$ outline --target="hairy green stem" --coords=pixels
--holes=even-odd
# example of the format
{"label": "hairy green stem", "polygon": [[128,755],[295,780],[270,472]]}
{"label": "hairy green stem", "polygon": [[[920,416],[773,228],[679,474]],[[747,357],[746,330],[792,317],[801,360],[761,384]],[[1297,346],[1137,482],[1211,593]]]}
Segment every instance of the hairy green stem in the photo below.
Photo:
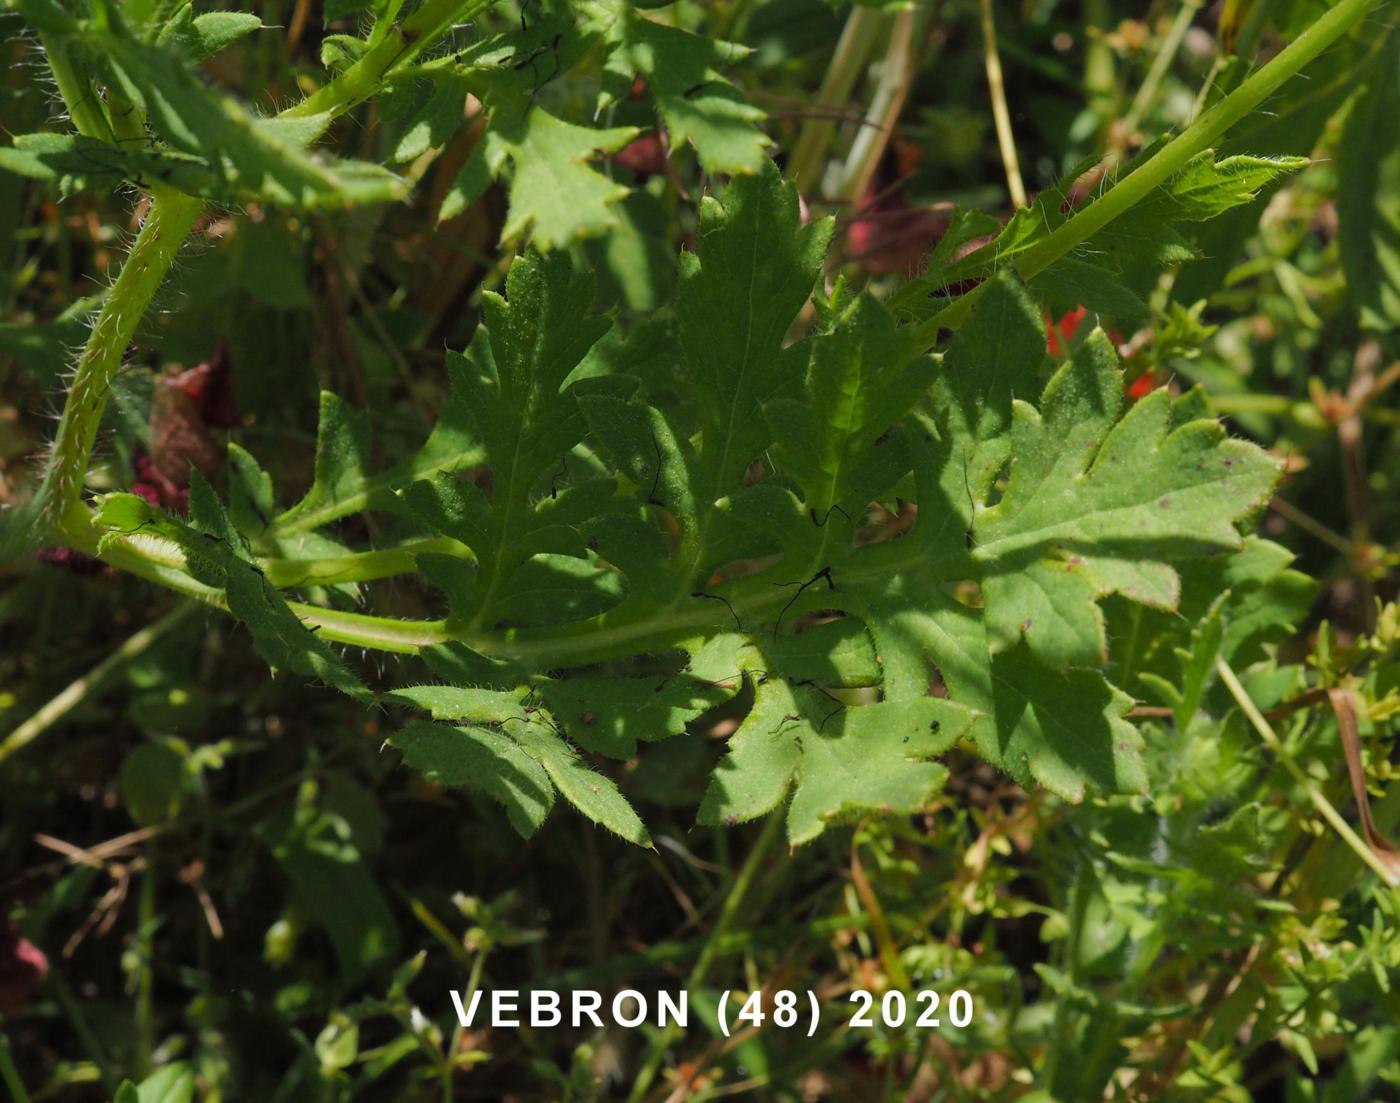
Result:
{"label": "hairy green stem", "polygon": [[1089,205],[1054,232],[1025,251],[1015,265],[1025,280],[1034,277],[1150,194],[1221,138],[1229,129],[1249,115],[1290,78],[1352,28],[1377,4],[1379,0],[1340,0],[1262,68],[1141,165],[1117,182],[1101,199]]}
{"label": "hairy green stem", "polygon": [[[486,655],[552,667],[569,667],[674,649],[727,628],[767,623],[793,601],[786,614],[794,618],[816,607],[842,608],[842,594],[814,588],[794,601],[789,586],[811,572],[785,562],[779,566],[711,587],[706,592],[724,601],[706,600],[695,596],[696,579],[686,579],[675,599],[658,605],[637,606],[626,601],[594,617],[553,626],[494,629],[481,625],[450,629],[445,621],[411,621],[324,609],[290,602],[292,610],[327,639],[375,650],[409,652],[455,639]],[[924,547],[916,540],[892,540],[863,547],[857,562],[844,566],[841,573],[842,587],[887,578],[904,571],[934,572],[941,578],[979,578],[992,551],[1035,545],[1036,539],[1055,532],[1052,528],[930,560]],[[183,552],[171,542],[137,534],[106,542],[100,558],[223,607],[223,594],[195,581],[182,571]],[[70,531],[67,541],[91,554],[96,551],[98,534],[88,523],[88,533]]]}
{"label": "hairy green stem", "polygon": [[201,200],[164,189],[154,195],[131,252],[106,298],[78,362],[68,393],[40,494],[45,515],[44,527],[53,527],[80,507],[80,496],[106,402],[114,378],[120,368],[125,351],[156,292],[204,206]]}
{"label": "hairy green stem", "polygon": [[91,84],[80,77],[69,61],[66,44],[53,35],[41,34],[40,38],[49,68],[75,128],[84,136],[110,141],[114,136],[110,123]]}
{"label": "hairy green stem", "polygon": [[[1359,23],[1381,0],[1340,0],[1277,55],[1197,119],[1181,133],[1120,180],[1099,199],[1080,209],[1071,219],[1028,248],[1011,263],[1024,280],[1032,279],[1147,197],[1186,166],[1196,156],[1212,147],[1229,129],[1252,113],[1290,78]],[[915,331],[918,347],[933,348],[943,330],[960,322],[982,291],[985,283],[923,323]]]}
{"label": "hairy green stem", "polygon": [[309,97],[281,113],[282,117],[306,117],[328,113],[335,115],[350,109],[378,92],[393,69],[411,64],[428,48],[459,23],[468,22],[495,4],[495,0],[430,0],[402,23],[391,28],[382,40],[351,66]]}

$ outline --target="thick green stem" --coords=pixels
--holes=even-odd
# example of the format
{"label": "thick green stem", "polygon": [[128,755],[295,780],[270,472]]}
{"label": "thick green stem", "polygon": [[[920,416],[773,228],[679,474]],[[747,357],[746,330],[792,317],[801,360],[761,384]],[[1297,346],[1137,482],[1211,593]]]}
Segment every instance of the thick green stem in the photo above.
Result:
{"label": "thick green stem", "polygon": [[136,329],[202,209],[202,200],[164,189],[154,196],[130,255],[109,292],[80,357],[69,389],[41,492],[45,513],[44,528],[52,528],[75,511],[81,511],[80,497],[96,436],[113,381]]}
{"label": "thick green stem", "polygon": [[[1192,158],[1212,147],[1228,130],[1258,108],[1280,86],[1359,23],[1380,0],[1341,0],[1238,88],[1200,116],[1189,127],[1115,184],[1103,197],[1085,207],[1057,229],[1022,252],[1012,264],[1019,275],[1027,281],[1042,272],[1148,196],[1184,168]],[[933,348],[943,330],[958,324],[978,297],[983,284],[919,326],[915,337],[920,347]]]}

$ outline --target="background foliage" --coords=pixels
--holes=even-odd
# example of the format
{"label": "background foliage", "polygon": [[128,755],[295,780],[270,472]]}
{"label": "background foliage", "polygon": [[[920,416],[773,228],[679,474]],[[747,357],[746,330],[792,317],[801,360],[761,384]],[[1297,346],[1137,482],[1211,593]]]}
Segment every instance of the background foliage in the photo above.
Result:
{"label": "background foliage", "polygon": [[[0,885],[0,1080],[16,1099],[604,1098],[1363,1100],[1400,1094],[1392,747],[1400,624],[1395,602],[1400,199],[1394,6],[1242,3],[1172,5],[721,3],[276,3],[237,13],[166,4],[16,2],[6,24],[0,197],[0,496],[8,507],[0,595]],[[828,1009],[821,1034],[459,1029],[449,988],[687,987],[700,1008],[722,987],[816,989]],[[971,991],[972,1028],[849,1030],[846,998],[853,989]],[[1363,19],[1245,112],[1249,83],[1348,8]],[[1152,155],[1177,158],[1156,186],[1133,191]],[[113,402],[84,404],[86,379],[109,380]],[[194,228],[164,283],[153,273]],[[85,485],[98,512],[67,509]]]}

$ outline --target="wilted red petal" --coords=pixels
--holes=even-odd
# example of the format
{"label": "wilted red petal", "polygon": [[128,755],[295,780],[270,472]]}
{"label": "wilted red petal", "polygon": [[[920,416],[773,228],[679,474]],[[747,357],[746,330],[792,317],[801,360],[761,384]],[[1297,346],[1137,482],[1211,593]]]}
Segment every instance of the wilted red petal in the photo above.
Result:
{"label": "wilted red petal", "polygon": [[209,359],[194,367],[176,375],[163,378],[160,383],[184,394],[190,399],[205,424],[211,427],[226,428],[238,426],[242,422],[237,410],[233,386],[233,375],[227,340],[221,338]]}
{"label": "wilted red petal", "polygon": [[665,173],[667,163],[666,152],[659,135],[653,132],[639,137],[610,158],[613,162],[634,172],[640,180]]}

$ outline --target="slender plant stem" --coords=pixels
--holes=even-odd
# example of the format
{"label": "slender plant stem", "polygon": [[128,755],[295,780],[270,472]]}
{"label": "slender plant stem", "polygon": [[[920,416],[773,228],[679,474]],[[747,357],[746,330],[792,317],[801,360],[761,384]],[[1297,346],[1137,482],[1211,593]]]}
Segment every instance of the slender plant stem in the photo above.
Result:
{"label": "slender plant stem", "polygon": [[1008,106],[998,48],[992,0],[979,0],[985,67],[999,149],[1007,181],[1009,195],[1013,206],[1019,208],[1027,205],[1026,193],[1020,170]]}
{"label": "slender plant stem", "polygon": [[[1021,253],[1012,264],[1022,279],[1030,280],[1147,197],[1186,166],[1189,161],[1215,144],[1229,129],[1252,113],[1286,81],[1358,24],[1381,0],[1339,0],[1277,55],[1199,117],[1180,134],[1120,180],[1099,199],[1080,209],[1072,218]],[[943,330],[961,322],[980,295],[985,283],[924,322],[916,329],[916,342],[922,348],[934,348]]]}
{"label": "slender plant stem", "polygon": [[0,763],[31,743],[71,711],[103,688],[113,675],[127,663],[147,650],[168,632],[188,620],[198,606],[189,602],[183,602],[165,616],[137,632],[84,675],[75,680],[8,735],[0,744]]}
{"label": "slender plant stem", "polygon": [[870,932],[875,942],[890,985],[901,992],[910,992],[911,986],[908,974],[899,958],[898,948],[882,905],[874,889],[864,871],[859,852],[863,831],[857,830],[852,836],[849,865],[852,884],[870,921]]}
{"label": "slender plant stem", "polygon": [[[454,1087],[453,1076],[458,1066],[454,1060],[465,1029],[459,1020],[453,1028],[444,1058],[440,1080],[443,1103],[452,1103],[454,1096]],[[476,954],[473,960],[463,1000],[464,1006],[470,1006],[476,992],[480,986],[488,951],[482,950]]]}
{"label": "slender plant stem", "polygon": [[1282,498],[1274,497],[1268,505],[1285,519],[1349,558],[1354,555],[1357,546],[1353,543]]}
{"label": "slender plant stem", "polygon": [[1131,132],[1136,130],[1142,119],[1155,100],[1158,89],[1178,51],[1201,5],[1202,0],[1185,0],[1162,41],[1146,76],[1123,121],[1125,129]]}
{"label": "slender plant stem", "polygon": [[906,101],[913,75],[914,57],[917,48],[916,11],[904,11],[895,16],[884,61],[868,114],[874,125],[865,127],[855,137],[846,161],[839,186],[839,196],[853,205],[859,204],[873,178],[879,162],[893,135],[894,127]]}
{"label": "slender plant stem", "polygon": [[119,1080],[113,1066],[113,1061],[87,1019],[76,997],[60,972],[52,969],[46,982],[56,1001],[66,1017],[68,1025],[92,1064],[96,1069],[104,1088],[109,1095],[114,1095],[118,1087]]}
{"label": "slender plant stem", "polygon": [[1388,886],[1400,885],[1400,880],[1355,832],[1292,756],[1252,700],[1224,658],[1217,658],[1216,665],[1217,673],[1240,708],[1262,739],[1306,793],[1315,808],[1357,856]]}
{"label": "slender plant stem", "polygon": [[[864,69],[871,49],[888,20],[886,15],[869,7],[853,6],[816,97],[816,102],[824,108],[836,109],[845,105],[857,80]],[[793,149],[790,176],[801,193],[809,194],[820,188],[823,164],[837,125],[834,118],[809,117],[803,124]]]}
{"label": "slender plant stem", "polygon": [[[783,810],[781,806],[770,813],[736,877],[707,940],[686,981],[687,990],[696,990],[706,983],[712,966],[721,954],[725,939],[743,911],[759,873],[765,864],[769,853],[782,834]],[[681,1029],[671,1022],[652,1037],[645,1059],[628,1097],[629,1103],[640,1103],[646,1096],[665,1058],[666,1051],[680,1037]]]}

